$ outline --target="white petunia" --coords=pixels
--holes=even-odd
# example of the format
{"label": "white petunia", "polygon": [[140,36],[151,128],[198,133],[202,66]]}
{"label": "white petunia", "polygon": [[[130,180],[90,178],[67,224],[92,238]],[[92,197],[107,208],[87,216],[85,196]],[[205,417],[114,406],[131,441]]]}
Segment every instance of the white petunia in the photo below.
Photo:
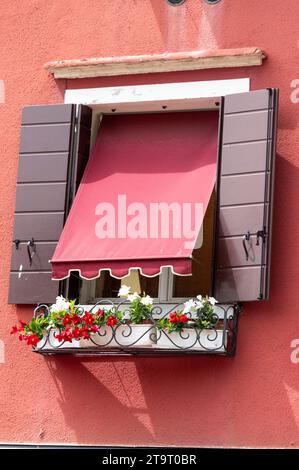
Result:
{"label": "white petunia", "polygon": [[147,296],[141,298],[141,303],[146,306],[151,306],[153,304],[153,300],[149,295],[145,295]]}
{"label": "white petunia", "polygon": [[200,301],[202,301],[202,295],[197,295],[197,297],[196,298]]}
{"label": "white petunia", "polygon": [[184,303],[184,308],[183,313],[188,313],[188,312],[192,313],[196,313],[198,308],[196,302],[192,299],[191,299]]}
{"label": "white petunia", "polygon": [[137,292],[132,293],[134,294],[130,294],[128,295],[128,299],[131,303],[132,302],[137,299],[141,297],[140,296]]}
{"label": "white petunia", "polygon": [[122,285],[119,290],[118,295],[120,297],[128,297],[130,291],[130,287],[125,285]]}
{"label": "white petunia", "polygon": [[131,318],[130,312],[127,311],[123,313],[123,315],[122,319],[125,320],[130,320],[130,316]]}
{"label": "white petunia", "polygon": [[203,302],[199,300],[196,300],[195,302],[197,309],[199,309],[203,307]]}
{"label": "white petunia", "polygon": [[217,303],[219,302],[213,297],[209,297],[208,299],[210,304],[213,306]]}
{"label": "white petunia", "polygon": [[56,303],[54,304],[50,307],[50,311],[54,313],[69,309],[70,304],[63,296],[60,296],[56,297]]}

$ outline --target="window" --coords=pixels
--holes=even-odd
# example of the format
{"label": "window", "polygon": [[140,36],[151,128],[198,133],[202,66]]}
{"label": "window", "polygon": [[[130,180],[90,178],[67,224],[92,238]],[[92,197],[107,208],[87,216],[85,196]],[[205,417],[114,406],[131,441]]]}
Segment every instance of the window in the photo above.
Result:
{"label": "window", "polygon": [[[211,286],[216,297],[222,302],[255,300],[268,297],[271,235],[271,226],[277,105],[278,93],[273,88],[217,98],[203,98],[204,107],[220,108],[220,123],[218,169],[215,191],[206,214],[204,229],[214,231],[214,246],[205,247],[205,254],[199,252],[197,261],[204,258],[212,260]],[[49,261],[57,244],[77,187],[88,158],[89,141],[91,134],[91,120],[97,105],[93,105],[93,113],[89,106],[64,105],[36,106],[24,108],[22,120],[21,142],[11,267],[9,299],[10,303],[52,303],[57,293],[68,287],[75,291],[81,281],[73,277],[60,283],[51,280],[52,276]],[[132,277],[131,282],[142,284],[148,282],[147,287],[169,299],[173,296],[189,296],[194,286],[183,279],[172,276],[164,271],[159,286],[150,281]],[[138,102],[139,111],[157,111],[168,112],[186,106],[186,102],[172,102],[165,110],[160,101],[144,109],[144,103]],[[95,296],[106,291],[108,295],[114,295],[117,285],[107,280],[95,287]],[[128,105],[124,100],[120,106],[123,112]],[[109,102],[106,112],[114,112],[111,107]],[[193,270],[199,265],[194,261]],[[208,216],[214,212],[215,217]],[[94,117],[93,122],[100,118]]]}
{"label": "window", "polygon": [[[132,269],[129,275],[121,279],[117,279],[110,275],[109,271],[103,271],[101,275],[98,279],[92,281],[86,280],[82,280],[80,291],[80,297],[82,303],[94,303],[102,298],[117,300],[117,295],[121,285],[127,285],[131,287],[131,291],[140,293],[144,291],[159,302],[173,302],[183,298],[195,296],[200,292],[205,295],[212,295],[212,256],[214,240],[215,200],[215,192],[214,190],[203,222],[203,242],[201,247],[193,251],[192,270],[192,275],[187,277],[183,277],[173,274],[171,268],[163,268],[161,275],[154,277],[147,277],[143,275],[137,269]],[[94,109],[93,113],[91,133],[91,150],[95,143],[97,135],[101,133],[101,124],[106,116]],[[214,110],[216,127],[218,128],[219,113],[217,109]],[[184,125],[184,112],[178,116]],[[205,119],[205,110],[201,110],[202,119]],[[200,160],[200,145],[198,151],[198,157]],[[173,132],[181,130],[177,126]],[[171,142],[169,142],[169,152],[171,152]],[[99,153],[98,158],[106,158]],[[117,135],[114,133],[113,138],[117,140]],[[162,121],[160,125],[168,124]],[[116,173],[119,169],[115,167]],[[182,134],[185,129],[181,129]],[[79,296],[78,292],[75,297]]]}

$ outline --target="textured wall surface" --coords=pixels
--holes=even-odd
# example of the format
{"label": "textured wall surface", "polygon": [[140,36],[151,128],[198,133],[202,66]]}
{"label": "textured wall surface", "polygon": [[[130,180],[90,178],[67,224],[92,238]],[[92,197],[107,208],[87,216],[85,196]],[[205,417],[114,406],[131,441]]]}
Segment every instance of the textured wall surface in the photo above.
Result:
{"label": "textured wall surface", "polygon": [[[290,361],[290,342],[299,335],[298,305],[299,297],[299,219],[297,210],[299,197],[299,105],[291,100],[291,83],[298,73],[298,26],[299,0],[280,0],[225,0],[213,6],[205,4],[202,0],[188,0],[180,7],[169,7],[164,0],[85,0],[62,1],[29,0],[22,2],[2,0],[0,7],[0,78],[1,82],[0,119],[1,162],[0,167],[0,237],[1,241],[0,286],[0,338],[5,348],[5,356],[1,352],[0,371],[0,442],[165,445],[299,447],[299,366]],[[250,77],[252,90],[273,86],[281,89],[273,244],[271,298],[269,302],[244,305],[238,337],[238,353],[234,359],[213,357],[81,359],[60,357],[47,359],[33,353],[24,345],[9,335],[10,326],[18,319],[29,320],[33,309],[6,305],[7,298],[18,153],[21,109],[24,104],[62,103],[65,88]],[[44,62],[54,59],[68,59],[92,56],[115,56],[215,48],[247,47],[256,45],[267,53],[268,58],[261,67],[251,68],[202,71],[55,82],[43,68]],[[297,101],[297,94],[293,93],[293,101]]]}

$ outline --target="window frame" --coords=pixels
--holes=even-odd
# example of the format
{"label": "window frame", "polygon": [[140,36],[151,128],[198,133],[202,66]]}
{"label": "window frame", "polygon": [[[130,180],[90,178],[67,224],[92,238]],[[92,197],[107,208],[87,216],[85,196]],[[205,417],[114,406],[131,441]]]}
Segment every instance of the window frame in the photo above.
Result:
{"label": "window frame", "polygon": [[[138,113],[203,110],[212,109],[219,109],[219,104],[222,96],[250,91],[250,78],[241,78],[240,79],[218,80],[195,82],[171,83],[112,87],[67,89],[65,93],[64,104],[70,103],[78,105],[84,104],[93,109],[90,150],[92,149],[103,114]],[[170,268],[164,268],[159,278],[158,298],[154,299],[155,304],[164,305],[177,304],[184,302],[187,298],[178,298],[172,296],[174,277]],[[95,303],[101,300],[117,303],[120,299],[116,298],[95,298],[96,280],[82,283],[81,298],[81,303],[87,304],[91,301]]]}

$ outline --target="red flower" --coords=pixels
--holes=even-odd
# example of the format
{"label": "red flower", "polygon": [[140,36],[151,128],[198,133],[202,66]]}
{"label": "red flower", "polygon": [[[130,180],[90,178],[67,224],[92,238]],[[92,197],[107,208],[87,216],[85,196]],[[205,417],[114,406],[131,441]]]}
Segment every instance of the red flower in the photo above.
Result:
{"label": "red flower", "polygon": [[76,339],[80,339],[81,335],[81,330],[76,326],[73,330],[73,337]]}
{"label": "red flower", "polygon": [[116,325],[117,323],[117,319],[114,315],[110,315],[107,319],[106,324],[107,322],[107,325],[112,327]]}
{"label": "red flower", "polygon": [[100,309],[99,309],[96,315],[100,317],[101,320],[104,316],[104,311]]}
{"label": "red flower", "polygon": [[69,314],[66,314],[62,321],[62,325],[65,326],[70,325],[72,322],[72,320]]}
{"label": "red flower", "polygon": [[97,325],[93,325],[90,327],[90,331],[94,333],[98,332],[99,331],[99,327]]}
{"label": "red flower", "polygon": [[170,323],[185,323],[189,320],[188,319],[186,315],[187,314],[180,314],[177,312],[173,312],[172,314],[171,312],[169,319]]}
{"label": "red flower", "polygon": [[68,342],[72,342],[73,336],[72,330],[68,327],[68,329],[67,327],[63,333],[63,337],[64,341]]}
{"label": "red flower", "polygon": [[86,324],[91,325],[93,325],[94,321],[94,317],[89,312],[85,312],[83,317]]}
{"label": "red flower", "polygon": [[187,314],[181,314],[179,317],[179,321],[182,323],[186,323],[188,320],[187,316],[185,315]]}
{"label": "red flower", "polygon": [[11,334],[16,334],[19,330],[17,326],[15,325],[14,325],[11,330],[10,333]]}
{"label": "red flower", "polygon": [[81,322],[81,319],[79,315],[75,313],[72,317],[72,320],[75,325]]}
{"label": "red flower", "polygon": [[60,342],[64,341],[63,340],[63,333],[56,333],[54,334],[55,338],[56,339]]}
{"label": "red flower", "polygon": [[82,338],[87,339],[89,339],[90,335],[87,327],[85,326],[84,325],[81,329],[81,332]]}
{"label": "red flower", "polygon": [[170,314],[169,321],[172,323],[177,323],[179,321],[177,312],[174,312]]}
{"label": "red flower", "polygon": [[24,328],[27,324],[27,323],[20,320],[19,323],[20,323],[22,328]]}
{"label": "red flower", "polygon": [[27,337],[27,344],[30,345],[34,346],[35,347],[40,340],[36,334],[33,334]]}
{"label": "red flower", "polygon": [[72,342],[73,337],[73,333],[71,329],[68,326],[65,330],[57,334],[55,332],[55,337],[59,342],[63,341],[68,342]]}

